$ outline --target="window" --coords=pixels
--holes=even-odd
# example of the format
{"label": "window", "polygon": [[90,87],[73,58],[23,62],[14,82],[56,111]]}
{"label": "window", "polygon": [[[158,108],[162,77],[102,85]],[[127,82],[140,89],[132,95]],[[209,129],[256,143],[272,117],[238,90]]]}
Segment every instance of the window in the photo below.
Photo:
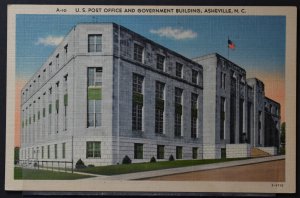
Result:
{"label": "window", "polygon": [[59,54],[57,54],[56,57],[56,67],[58,70],[59,66]]}
{"label": "window", "polygon": [[50,145],[48,145],[47,148],[47,158],[50,159]]}
{"label": "window", "polygon": [[137,143],[135,143],[134,146],[134,159],[143,159],[143,144]]}
{"label": "window", "polygon": [[68,118],[67,119],[68,102],[68,83],[67,81],[68,75],[65,75],[64,78],[64,131],[68,130],[67,129],[67,125],[68,123],[67,124]]}
{"label": "window", "polygon": [[157,54],[157,69],[162,70],[160,71],[164,71],[164,67],[165,57],[159,54]]}
{"label": "window", "polygon": [[97,141],[90,141],[92,142],[87,142],[86,145],[86,158],[101,158],[101,142]]}
{"label": "window", "polygon": [[65,159],[66,143],[62,143],[62,159]]}
{"label": "window", "polygon": [[155,114],[155,132],[161,134],[163,133],[163,129],[164,113],[164,88],[165,84],[158,81],[156,83],[156,97]]}
{"label": "window", "polygon": [[88,52],[101,52],[102,50],[102,35],[100,34],[91,34],[89,35],[88,36]]}
{"label": "window", "polygon": [[220,113],[220,139],[223,140],[225,139],[225,119],[226,115],[225,113],[226,107],[225,98],[223,97],[221,97]]}
{"label": "window", "polygon": [[182,147],[181,146],[177,146],[176,149],[176,159],[182,159]]}
{"label": "window", "polygon": [[182,104],[182,94],[183,90],[179,88],[176,87],[175,90],[175,103],[178,104]]}
{"label": "window", "polygon": [[191,96],[191,138],[197,138],[197,124],[198,110],[197,108],[198,104],[197,106],[198,100],[198,95],[194,93],[192,93]]}
{"label": "window", "polygon": [[102,67],[93,68],[95,67],[91,68],[88,68],[88,93],[87,116],[88,116],[87,123],[87,127],[96,127],[101,126],[101,117],[102,113],[101,109],[102,103]]}
{"label": "window", "polygon": [[198,148],[197,147],[193,147],[192,150],[192,157],[193,159],[197,159],[198,157]]}
{"label": "window", "polygon": [[143,61],[143,52],[144,48],[141,46],[135,43],[134,46],[134,60],[142,63]]}
{"label": "window", "polygon": [[55,128],[56,128],[55,130],[58,134],[59,128],[59,118],[60,120],[59,111],[59,103],[60,105],[59,98],[59,82],[57,82],[56,85],[56,99],[55,104],[56,116],[55,114],[56,118],[56,123]]}
{"label": "window", "polygon": [[132,87],[133,87],[132,94],[132,129],[135,130],[142,130],[142,126],[143,108],[143,76],[137,74],[133,74],[133,78]]}
{"label": "window", "polygon": [[41,158],[44,159],[44,146],[42,146],[42,152],[41,150],[42,154],[41,152]]}
{"label": "window", "polygon": [[225,89],[226,81],[226,73],[222,72],[221,73],[221,88]]}
{"label": "window", "polygon": [[176,76],[182,78],[182,73],[183,65],[177,62],[176,63]]}
{"label": "window", "polygon": [[164,100],[164,90],[165,84],[161,82],[157,81],[156,82],[156,99],[159,99]]}
{"label": "window", "polygon": [[164,159],[164,145],[157,145],[157,159]]}
{"label": "window", "polygon": [[174,126],[175,130],[175,137],[180,137],[182,135],[181,132],[181,126],[182,122],[181,124],[182,112],[182,94],[183,90],[179,88],[176,87],[175,90],[175,128]]}
{"label": "window", "polygon": [[57,144],[54,144],[54,147],[55,159],[57,159]]}
{"label": "window", "polygon": [[197,84],[198,82],[198,71],[192,69],[192,83]]}

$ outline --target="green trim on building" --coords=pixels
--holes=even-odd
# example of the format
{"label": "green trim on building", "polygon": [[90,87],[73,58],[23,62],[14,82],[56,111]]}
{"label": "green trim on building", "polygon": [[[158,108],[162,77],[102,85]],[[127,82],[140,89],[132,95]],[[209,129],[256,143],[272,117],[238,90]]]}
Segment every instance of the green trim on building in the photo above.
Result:
{"label": "green trim on building", "polygon": [[88,100],[101,100],[102,98],[102,88],[100,87],[89,87],[88,90]]}
{"label": "green trim on building", "polygon": [[133,94],[133,102],[139,104],[143,105],[143,94],[135,92]]}

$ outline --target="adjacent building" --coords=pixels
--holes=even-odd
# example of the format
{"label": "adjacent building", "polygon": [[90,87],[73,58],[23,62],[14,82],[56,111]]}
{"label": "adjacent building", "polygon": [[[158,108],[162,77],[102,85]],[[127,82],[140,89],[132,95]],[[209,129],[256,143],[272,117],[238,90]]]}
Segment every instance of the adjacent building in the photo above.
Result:
{"label": "adjacent building", "polygon": [[122,159],[127,155],[134,162],[149,161],[151,157],[161,160],[168,160],[171,155],[176,159],[204,159],[248,155],[248,150],[253,147],[262,147],[275,152],[279,144],[280,106],[277,102],[265,97],[263,83],[257,79],[246,79],[246,71],[218,54],[207,55],[191,60],[124,27],[113,23],[77,24],[59,45],[48,59],[26,84],[22,90],[21,109],[21,123],[22,121],[20,160],[29,159],[47,161],[68,161],[82,159],[86,164],[103,165],[122,163]]}

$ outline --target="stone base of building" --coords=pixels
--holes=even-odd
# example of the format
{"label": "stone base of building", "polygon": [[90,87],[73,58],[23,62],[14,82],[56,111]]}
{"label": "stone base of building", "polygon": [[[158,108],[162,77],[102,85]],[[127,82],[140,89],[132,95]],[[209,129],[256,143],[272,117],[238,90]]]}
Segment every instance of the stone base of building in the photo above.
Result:
{"label": "stone base of building", "polygon": [[249,144],[226,144],[226,158],[239,158],[250,157],[251,149],[251,145]]}
{"label": "stone base of building", "polygon": [[220,145],[203,145],[203,159],[220,159],[221,157],[221,149]]}

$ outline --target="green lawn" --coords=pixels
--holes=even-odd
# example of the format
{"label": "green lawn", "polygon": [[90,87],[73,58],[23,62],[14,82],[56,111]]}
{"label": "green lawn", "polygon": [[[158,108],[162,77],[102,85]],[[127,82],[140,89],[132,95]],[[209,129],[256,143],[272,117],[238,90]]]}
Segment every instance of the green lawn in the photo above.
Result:
{"label": "green lawn", "polygon": [[209,164],[213,163],[217,163],[236,160],[247,159],[245,158],[241,158],[237,159],[218,159],[196,160],[184,160],[168,161],[164,161],[152,163],[146,162],[148,163],[143,163],[125,164],[117,165],[101,166],[88,168],[80,169],[75,170],[77,171],[102,175],[114,175],[130,173],[148,171],[164,169],[182,167],[197,165]]}
{"label": "green lawn", "polygon": [[70,180],[86,178],[91,177],[91,176],[82,175],[78,174],[67,173],[63,172],[55,172],[44,170],[30,169],[26,169],[18,167],[15,167],[14,170],[14,179],[33,180]]}

